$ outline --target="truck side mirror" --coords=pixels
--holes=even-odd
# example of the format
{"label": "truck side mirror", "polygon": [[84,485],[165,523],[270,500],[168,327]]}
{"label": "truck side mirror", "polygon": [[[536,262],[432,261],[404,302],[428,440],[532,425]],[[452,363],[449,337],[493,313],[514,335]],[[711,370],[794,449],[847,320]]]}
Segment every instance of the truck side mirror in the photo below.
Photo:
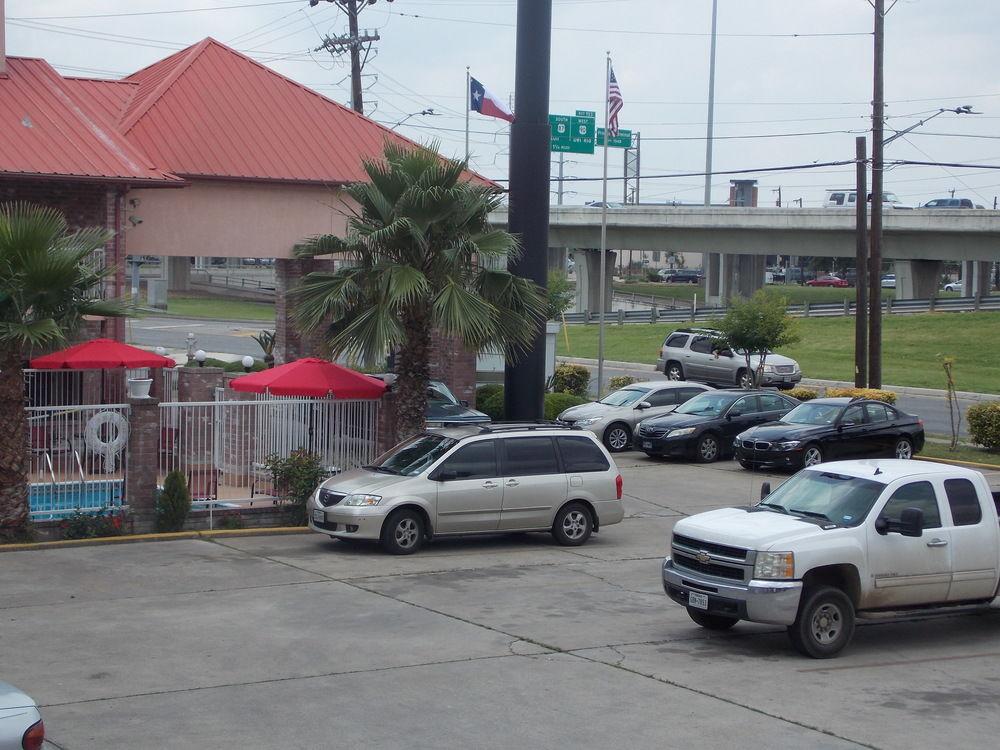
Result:
{"label": "truck side mirror", "polygon": [[921,537],[924,517],[921,509],[915,507],[903,509],[900,516],[899,531],[903,536],[912,537]]}
{"label": "truck side mirror", "polygon": [[766,481],[762,483],[760,493],[760,499],[762,500],[766,498],[771,492],[771,486],[770,482]]}

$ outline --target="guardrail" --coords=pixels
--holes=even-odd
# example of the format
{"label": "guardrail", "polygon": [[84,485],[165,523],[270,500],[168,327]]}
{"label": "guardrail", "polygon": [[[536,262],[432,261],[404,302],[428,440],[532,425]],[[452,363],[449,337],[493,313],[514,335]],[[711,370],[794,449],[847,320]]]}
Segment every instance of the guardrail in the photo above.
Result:
{"label": "guardrail", "polygon": [[[884,314],[912,314],[932,312],[963,312],[1000,310],[1000,296],[985,297],[937,298],[918,300],[883,300],[882,310]],[[618,310],[605,313],[604,318],[605,323],[632,324],[667,322],[704,321],[719,317],[726,313],[726,308],[708,307],[697,309],[676,309],[653,307],[648,310]],[[788,313],[795,317],[833,317],[854,315],[856,306],[853,302],[846,300],[841,303],[806,303],[788,306]],[[597,324],[600,319],[597,313],[589,311],[574,313],[566,313],[563,320],[568,324]]]}
{"label": "guardrail", "polygon": [[204,271],[192,271],[191,278],[192,282],[223,286],[227,288],[257,290],[263,292],[276,293],[276,285],[272,282],[266,282],[256,279],[250,279],[243,277],[235,277],[228,274],[214,274]]}

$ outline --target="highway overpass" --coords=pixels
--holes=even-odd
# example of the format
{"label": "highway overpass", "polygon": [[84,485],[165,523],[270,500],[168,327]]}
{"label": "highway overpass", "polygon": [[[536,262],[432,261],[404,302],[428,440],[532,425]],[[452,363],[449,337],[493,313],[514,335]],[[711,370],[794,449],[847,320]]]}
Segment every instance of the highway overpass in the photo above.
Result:
{"label": "highway overpass", "polygon": [[[746,294],[763,284],[763,255],[850,257],[855,255],[855,216],[851,209],[640,206],[608,207],[607,246],[613,250],[651,250],[700,253],[707,259],[705,271],[709,298],[728,297],[733,292]],[[931,296],[937,286],[940,261],[1000,261],[1000,210],[887,210],[884,215],[884,258],[896,261],[898,296],[907,298]],[[550,210],[550,247],[589,250],[599,247],[602,211],[599,207],[553,206]],[[507,213],[505,208],[490,215],[492,224],[506,227]],[[576,257],[585,274],[599,269],[597,258],[588,258],[585,265]],[[986,284],[981,264],[969,263],[970,273],[982,277],[979,288]]]}

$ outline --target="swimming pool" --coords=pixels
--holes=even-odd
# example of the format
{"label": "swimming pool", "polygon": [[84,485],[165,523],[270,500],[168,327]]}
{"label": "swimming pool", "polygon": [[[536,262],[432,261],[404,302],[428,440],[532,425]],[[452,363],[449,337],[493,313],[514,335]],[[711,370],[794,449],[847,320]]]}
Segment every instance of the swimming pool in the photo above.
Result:
{"label": "swimming pool", "polygon": [[29,486],[29,510],[30,518],[35,521],[56,520],[68,517],[77,511],[89,514],[95,514],[102,509],[122,507],[123,481],[119,479],[108,479],[71,482],[34,483]]}

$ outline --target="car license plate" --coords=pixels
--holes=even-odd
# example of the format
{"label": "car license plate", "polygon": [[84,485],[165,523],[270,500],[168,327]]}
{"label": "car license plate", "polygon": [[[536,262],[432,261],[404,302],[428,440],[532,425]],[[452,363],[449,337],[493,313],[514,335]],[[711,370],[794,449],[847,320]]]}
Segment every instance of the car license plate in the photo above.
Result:
{"label": "car license plate", "polygon": [[642,446],[645,449],[652,449],[653,447],[652,442],[650,441],[643,441]]}
{"label": "car license plate", "polygon": [[312,518],[314,522],[321,523],[325,523],[325,512],[317,509],[312,511]]}
{"label": "car license plate", "polygon": [[708,610],[708,595],[694,592],[688,592],[688,606],[697,609]]}

